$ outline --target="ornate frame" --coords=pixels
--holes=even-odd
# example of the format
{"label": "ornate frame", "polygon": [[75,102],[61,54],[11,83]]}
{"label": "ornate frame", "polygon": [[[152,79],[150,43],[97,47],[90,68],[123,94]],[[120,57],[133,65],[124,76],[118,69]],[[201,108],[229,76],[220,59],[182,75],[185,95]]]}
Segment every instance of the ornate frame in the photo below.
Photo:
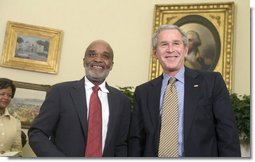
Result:
{"label": "ornate frame", "polygon": [[[174,24],[183,28],[184,31],[191,27],[196,30],[197,29],[204,28],[211,33],[214,43],[213,45],[214,53],[215,54],[213,59],[216,60],[214,64],[208,71],[216,71],[221,73],[225,81],[227,87],[230,92],[232,88],[232,62],[233,50],[234,12],[234,2],[229,2],[225,3],[215,3],[193,4],[177,4],[155,5],[154,21],[153,28],[154,32],[160,25],[167,24]],[[152,52],[150,59],[150,66],[149,79],[153,79],[157,77],[163,72],[158,60],[154,59]]]}
{"label": "ornate frame", "polygon": [[4,43],[2,55],[1,60],[1,66],[25,70],[55,74],[57,74],[58,70],[60,54],[60,50],[62,37],[62,31],[60,30],[49,28],[31,25],[20,23],[8,21],[7,23]]}

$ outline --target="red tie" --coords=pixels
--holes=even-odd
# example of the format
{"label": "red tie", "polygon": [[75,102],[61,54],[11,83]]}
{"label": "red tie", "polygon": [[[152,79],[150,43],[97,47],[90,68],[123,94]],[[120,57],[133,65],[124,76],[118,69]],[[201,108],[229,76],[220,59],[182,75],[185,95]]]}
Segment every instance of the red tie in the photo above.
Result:
{"label": "red tie", "polygon": [[101,104],[98,95],[98,90],[101,89],[97,86],[92,87],[93,91],[90,98],[88,124],[88,133],[87,144],[85,153],[85,157],[102,157],[102,113]]}

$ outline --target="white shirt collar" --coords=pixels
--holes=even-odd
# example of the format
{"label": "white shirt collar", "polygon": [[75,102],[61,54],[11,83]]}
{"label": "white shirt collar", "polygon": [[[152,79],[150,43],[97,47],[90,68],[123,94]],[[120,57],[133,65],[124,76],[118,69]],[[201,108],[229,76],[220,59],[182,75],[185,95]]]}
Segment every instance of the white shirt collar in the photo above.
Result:
{"label": "white shirt collar", "polygon": [[[85,87],[86,91],[90,89],[92,89],[92,87],[96,86],[86,78],[88,77],[85,76]],[[99,85],[100,89],[100,91],[104,92],[105,93],[109,93],[109,91],[106,87],[106,82],[104,81],[103,83]]]}

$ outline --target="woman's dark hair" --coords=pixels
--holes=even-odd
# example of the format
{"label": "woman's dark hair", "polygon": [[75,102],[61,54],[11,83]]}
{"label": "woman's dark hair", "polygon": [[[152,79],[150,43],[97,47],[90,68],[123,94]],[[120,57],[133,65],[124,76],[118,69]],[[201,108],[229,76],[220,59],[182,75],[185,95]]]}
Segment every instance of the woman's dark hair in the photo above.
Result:
{"label": "woman's dark hair", "polygon": [[14,97],[16,89],[16,87],[13,82],[12,80],[5,78],[0,78],[0,89],[4,89],[10,87],[11,87],[12,91],[12,99]]}

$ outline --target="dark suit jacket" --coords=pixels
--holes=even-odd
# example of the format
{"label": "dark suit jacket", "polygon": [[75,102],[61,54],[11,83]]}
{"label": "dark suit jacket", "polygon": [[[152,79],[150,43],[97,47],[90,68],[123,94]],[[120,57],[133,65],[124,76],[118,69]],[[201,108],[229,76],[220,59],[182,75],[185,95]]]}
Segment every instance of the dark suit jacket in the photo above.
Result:
{"label": "dark suit jacket", "polygon": [[[37,116],[28,132],[29,138],[29,144],[37,156],[50,157],[60,157],[64,156],[73,157],[84,157],[86,145],[87,133],[88,126],[87,121],[87,106],[84,85],[84,78],[81,80],[62,83],[55,85],[48,93],[44,102],[41,107],[39,115]],[[127,156],[127,140],[130,117],[130,101],[126,96],[116,89],[106,84],[107,88],[109,91],[108,97],[109,109],[109,119],[107,135],[103,152],[103,156]]]}
{"label": "dark suit jacket", "polygon": [[[240,156],[240,145],[234,117],[228,91],[226,87],[223,79],[219,73],[213,72],[199,72],[185,68],[184,120],[184,156],[189,157],[200,157],[229,156]],[[160,106],[160,94],[163,76],[160,77],[141,85],[136,88],[135,93],[135,109],[131,116],[130,132],[129,139],[129,156],[146,156],[153,157],[158,155],[158,154],[160,119],[159,104]],[[193,85],[199,85],[197,87]]]}

